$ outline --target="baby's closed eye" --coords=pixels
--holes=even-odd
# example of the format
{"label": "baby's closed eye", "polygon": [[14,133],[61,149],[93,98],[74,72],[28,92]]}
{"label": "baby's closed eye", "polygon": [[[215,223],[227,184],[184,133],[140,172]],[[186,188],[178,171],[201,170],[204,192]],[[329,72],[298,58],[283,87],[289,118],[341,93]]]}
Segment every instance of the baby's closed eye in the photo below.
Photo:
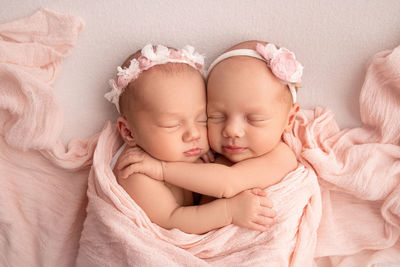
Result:
{"label": "baby's closed eye", "polygon": [[253,124],[258,125],[267,123],[270,119],[268,116],[262,115],[248,115],[246,118],[247,121],[251,124]]}
{"label": "baby's closed eye", "polygon": [[200,115],[196,120],[196,122],[202,125],[206,125],[207,123],[207,117],[204,113],[203,115]]}
{"label": "baby's closed eye", "polygon": [[161,122],[156,125],[159,127],[169,129],[176,129],[180,127],[181,125],[181,123],[177,121],[168,121],[164,122]]}
{"label": "baby's closed eye", "polygon": [[212,114],[208,115],[208,121],[211,122],[221,122],[225,120],[225,116],[222,114]]}

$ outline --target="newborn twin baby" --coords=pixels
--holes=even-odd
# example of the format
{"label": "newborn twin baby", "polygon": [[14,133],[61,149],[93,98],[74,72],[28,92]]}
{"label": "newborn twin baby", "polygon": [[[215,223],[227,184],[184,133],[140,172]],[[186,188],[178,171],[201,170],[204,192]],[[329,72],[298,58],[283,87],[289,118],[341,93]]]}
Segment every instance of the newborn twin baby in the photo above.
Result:
{"label": "newborn twin baby", "polygon": [[113,88],[105,97],[115,104],[120,114],[116,124],[125,143],[114,157],[118,159],[114,172],[119,183],[134,200],[146,213],[151,221],[166,229],[177,228],[187,233],[199,234],[231,224],[259,231],[267,231],[274,222],[275,213],[272,203],[263,189],[280,182],[287,174],[299,167],[295,154],[282,140],[282,134],[291,129],[299,108],[296,98],[296,90],[300,83],[303,68],[291,51],[258,41],[247,41],[231,47],[211,64],[206,74],[204,70],[204,58],[189,46],[179,50],[159,45],[155,47],[148,45],[128,58],[118,70],[117,77],[109,82]]}

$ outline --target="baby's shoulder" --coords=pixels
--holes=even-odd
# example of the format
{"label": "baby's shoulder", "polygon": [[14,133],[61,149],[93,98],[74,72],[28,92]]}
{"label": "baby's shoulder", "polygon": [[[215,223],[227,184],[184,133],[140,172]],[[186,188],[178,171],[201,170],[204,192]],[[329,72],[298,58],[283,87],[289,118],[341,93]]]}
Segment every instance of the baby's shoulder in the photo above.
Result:
{"label": "baby's shoulder", "polygon": [[[173,188],[162,181],[159,181],[142,174],[135,173],[131,175],[126,179],[118,178],[118,182],[123,189],[141,206],[145,202],[149,204],[155,199],[162,199],[164,201],[172,203],[172,206],[176,206],[177,202],[177,195],[183,199],[182,192],[175,192],[174,188]],[[155,202],[151,205],[156,204]]]}
{"label": "baby's shoulder", "polygon": [[286,166],[286,168],[293,170],[297,168],[298,164],[297,158],[293,150],[285,143],[281,141],[277,145],[270,153],[272,153],[273,154],[269,156],[273,156],[277,161],[279,161]]}
{"label": "baby's shoulder", "polygon": [[153,179],[145,175],[138,173],[133,173],[135,174],[131,174],[128,178],[121,178],[116,175],[117,181],[120,185],[122,187],[126,190],[132,191],[143,190],[148,190],[151,188],[158,188],[163,187],[168,188],[164,183],[164,182]]}
{"label": "baby's shoulder", "polygon": [[286,170],[291,171],[296,169],[298,165],[297,159],[295,154],[293,150],[286,144],[283,142],[279,142],[273,149],[267,153],[259,157],[254,159],[260,162],[260,164],[265,163],[263,164],[268,163],[269,166],[273,165],[274,166],[281,169],[282,170]]}

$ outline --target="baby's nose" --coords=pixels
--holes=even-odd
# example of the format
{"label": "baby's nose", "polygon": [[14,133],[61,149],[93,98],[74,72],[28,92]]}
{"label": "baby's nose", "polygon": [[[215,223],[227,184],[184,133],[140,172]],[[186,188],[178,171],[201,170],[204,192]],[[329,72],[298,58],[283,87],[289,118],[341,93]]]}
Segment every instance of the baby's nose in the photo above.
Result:
{"label": "baby's nose", "polygon": [[242,124],[237,120],[231,120],[227,121],[225,126],[223,129],[222,135],[227,138],[239,138],[243,137],[245,132],[244,131]]}
{"label": "baby's nose", "polygon": [[185,132],[183,136],[183,140],[184,142],[188,142],[193,141],[199,139],[201,135],[199,129],[194,125],[193,125],[189,127],[188,128]]}

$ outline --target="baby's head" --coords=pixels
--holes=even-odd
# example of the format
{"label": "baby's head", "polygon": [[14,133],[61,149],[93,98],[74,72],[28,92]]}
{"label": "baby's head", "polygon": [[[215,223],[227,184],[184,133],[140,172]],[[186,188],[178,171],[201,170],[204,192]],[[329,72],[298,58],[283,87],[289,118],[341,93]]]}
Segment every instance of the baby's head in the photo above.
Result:
{"label": "baby's head", "polygon": [[123,139],[130,146],[139,146],[155,158],[166,161],[182,161],[193,162],[209,149],[207,140],[206,115],[206,94],[204,80],[201,73],[203,58],[190,47],[180,50],[158,46],[154,48],[150,44],[146,47],[132,55],[127,59],[119,70],[117,79],[110,81],[113,89],[107,97],[111,102],[115,103],[121,115],[118,119],[118,128]]}
{"label": "baby's head", "polygon": [[265,43],[257,41],[248,41],[234,46],[229,49],[212,63],[209,69],[207,87],[208,136],[211,148],[233,162],[237,162],[247,159],[263,155],[271,151],[281,140],[283,132],[290,130],[299,108],[296,98],[296,83],[300,82],[303,67],[296,61],[290,59],[291,54],[285,50],[279,50]]}

